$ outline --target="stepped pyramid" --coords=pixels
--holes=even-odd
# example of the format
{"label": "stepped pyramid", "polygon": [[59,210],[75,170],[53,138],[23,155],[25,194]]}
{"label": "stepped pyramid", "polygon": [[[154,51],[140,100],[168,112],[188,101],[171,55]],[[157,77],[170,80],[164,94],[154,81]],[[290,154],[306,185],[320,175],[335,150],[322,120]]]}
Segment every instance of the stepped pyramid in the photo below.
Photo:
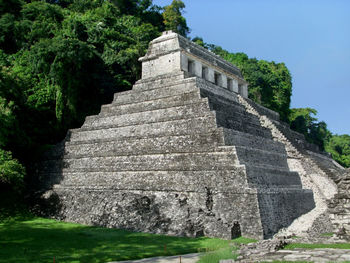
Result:
{"label": "stepped pyramid", "polygon": [[[113,103],[102,106],[99,115],[87,117],[81,128],[70,130],[65,140],[47,153],[40,165],[39,173],[46,185],[46,192],[42,197],[51,204],[48,214],[61,220],[141,231],[183,236],[208,236],[230,239],[241,235],[254,238],[268,238],[292,224],[295,219],[306,216],[308,229],[321,214],[327,219],[322,221],[326,225],[329,219],[326,208],[322,206],[334,195],[335,190],[325,197],[317,192],[322,187],[307,179],[319,168],[311,158],[321,158],[332,161],[279,121],[279,115],[249,100],[247,85],[238,68],[180,35],[168,31],[150,43],[148,53],[140,59],[142,63],[142,79],[136,82],[132,90],[115,94]],[[329,185],[328,175],[324,175],[324,183]],[[299,161],[307,155],[308,161]]]}

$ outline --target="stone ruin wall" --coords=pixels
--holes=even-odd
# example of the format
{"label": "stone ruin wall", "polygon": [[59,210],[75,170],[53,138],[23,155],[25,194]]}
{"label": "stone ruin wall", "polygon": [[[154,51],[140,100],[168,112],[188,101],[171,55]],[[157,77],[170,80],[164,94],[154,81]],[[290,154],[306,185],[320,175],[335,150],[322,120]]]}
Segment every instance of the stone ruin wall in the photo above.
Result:
{"label": "stone ruin wall", "polygon": [[[256,238],[270,237],[282,229],[290,227],[290,231],[308,232],[317,225],[318,229],[324,228],[330,220],[330,213],[325,203],[335,195],[337,189],[328,191],[324,185],[334,185],[332,175],[337,175],[342,168],[335,168],[332,160],[317,150],[313,145],[307,144],[303,136],[290,130],[286,125],[280,122],[278,114],[255,103],[248,99],[248,85],[237,68],[201,47],[174,33],[166,32],[159,38],[152,41],[146,56],[139,59],[142,63],[142,79],[135,83],[131,91],[116,94],[112,104],[102,106],[100,115],[87,117],[83,126],[79,129],[70,130],[65,140],[50,151],[39,166],[38,172],[43,179],[45,192],[41,197],[46,215],[68,221],[156,233],[185,236],[209,236],[229,239],[241,235]],[[304,218],[299,223],[297,218]]]}
{"label": "stone ruin wall", "polygon": [[331,217],[338,235],[345,238],[345,239],[350,240],[350,168],[348,168],[343,175],[339,177],[336,181],[338,188],[338,192],[333,199],[329,200],[328,206],[330,211]]}

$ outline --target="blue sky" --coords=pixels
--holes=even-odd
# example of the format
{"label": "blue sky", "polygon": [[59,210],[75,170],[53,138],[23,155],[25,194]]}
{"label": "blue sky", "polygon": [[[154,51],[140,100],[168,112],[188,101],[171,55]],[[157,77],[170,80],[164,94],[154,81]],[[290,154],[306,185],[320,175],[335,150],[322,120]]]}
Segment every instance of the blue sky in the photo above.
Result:
{"label": "blue sky", "polygon": [[[311,107],[318,111],[318,119],[326,122],[331,132],[338,134],[350,134],[350,15],[350,0],[207,0],[183,0],[186,6],[184,15],[191,30],[190,37],[201,36],[205,42],[219,45],[231,52],[244,52],[250,57],[278,62],[284,62],[291,72],[293,81],[293,93],[291,107]],[[162,6],[170,4],[172,0],[153,0],[154,4]]]}

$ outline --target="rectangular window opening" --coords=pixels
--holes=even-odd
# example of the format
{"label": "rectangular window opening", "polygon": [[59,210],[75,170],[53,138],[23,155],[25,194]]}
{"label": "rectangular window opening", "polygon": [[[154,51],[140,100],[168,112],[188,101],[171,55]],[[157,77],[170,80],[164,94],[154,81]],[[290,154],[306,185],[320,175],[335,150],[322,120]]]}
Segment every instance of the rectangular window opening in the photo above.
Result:
{"label": "rectangular window opening", "polygon": [[242,88],[242,84],[238,84],[238,93],[242,95],[243,93],[241,92],[243,92]]}
{"label": "rectangular window opening", "polygon": [[203,79],[207,79],[208,69],[207,67],[202,67],[202,77]]}
{"label": "rectangular window opening", "polygon": [[188,60],[188,72],[194,74],[194,61],[192,60]]}
{"label": "rectangular window opening", "polygon": [[233,91],[233,80],[229,78],[227,78],[227,89],[231,91]]}
{"label": "rectangular window opening", "polygon": [[216,72],[214,74],[214,81],[215,85],[219,85],[219,80],[220,74]]}

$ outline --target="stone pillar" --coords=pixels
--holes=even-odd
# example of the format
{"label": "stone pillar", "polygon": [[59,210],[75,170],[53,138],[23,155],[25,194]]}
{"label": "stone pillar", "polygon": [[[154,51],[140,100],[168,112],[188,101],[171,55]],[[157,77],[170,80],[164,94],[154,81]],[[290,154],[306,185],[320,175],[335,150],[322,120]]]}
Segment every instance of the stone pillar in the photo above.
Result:
{"label": "stone pillar", "polygon": [[213,83],[215,83],[215,78],[214,71],[213,69],[208,67],[208,69],[207,80]]}
{"label": "stone pillar", "polygon": [[247,84],[243,84],[242,87],[242,94],[241,94],[244,98],[248,98],[248,85]]}
{"label": "stone pillar", "polygon": [[222,84],[221,85],[222,87],[227,89],[228,88],[227,83],[227,76],[222,74],[221,77],[221,82]]}
{"label": "stone pillar", "polygon": [[200,62],[196,61],[194,61],[194,73],[193,71],[194,75],[195,75],[199,77],[202,77],[202,64]]}
{"label": "stone pillar", "polygon": [[180,61],[181,66],[181,70],[184,71],[188,71],[188,59],[186,55],[182,52],[181,53],[181,63]]}
{"label": "stone pillar", "polygon": [[238,81],[236,79],[232,79],[232,86],[231,90],[234,92],[239,93],[238,85]]}

